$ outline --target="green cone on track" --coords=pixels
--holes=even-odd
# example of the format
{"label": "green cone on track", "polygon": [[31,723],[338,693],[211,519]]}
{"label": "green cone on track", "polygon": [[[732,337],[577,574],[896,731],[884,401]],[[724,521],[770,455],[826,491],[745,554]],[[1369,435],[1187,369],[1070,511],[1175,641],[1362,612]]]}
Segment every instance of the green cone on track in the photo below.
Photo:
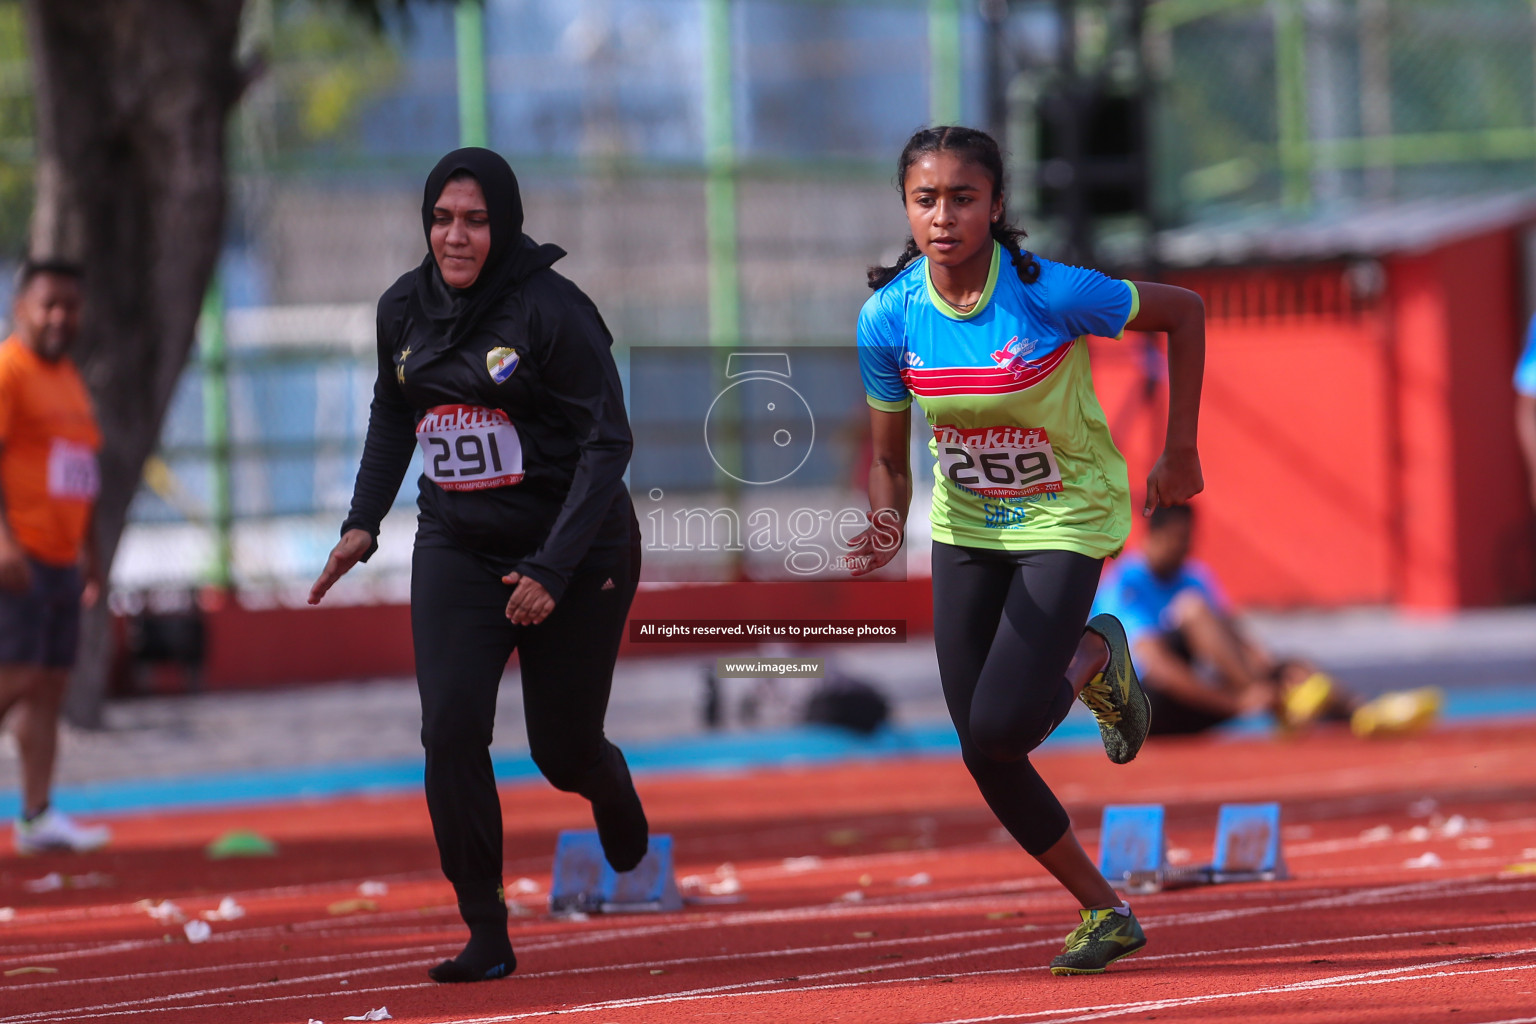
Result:
{"label": "green cone on track", "polygon": [[204,851],[209,859],[216,860],[237,857],[258,857],[275,856],[278,848],[273,841],[251,830],[231,830],[208,844]]}

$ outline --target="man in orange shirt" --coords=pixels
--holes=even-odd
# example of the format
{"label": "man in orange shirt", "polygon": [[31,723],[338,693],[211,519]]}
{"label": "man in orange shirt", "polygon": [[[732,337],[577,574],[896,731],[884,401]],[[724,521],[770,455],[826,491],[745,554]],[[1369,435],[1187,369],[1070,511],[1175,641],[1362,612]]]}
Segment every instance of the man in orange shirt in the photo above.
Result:
{"label": "man in orange shirt", "polygon": [[105,845],[111,835],[104,826],[83,827],[49,805],[61,703],[78,641],[81,605],[98,599],[99,589],[90,522],[100,482],[96,456],[101,439],[87,392],[66,352],[78,332],[81,302],[80,269],[71,263],[27,261],[19,275],[13,311],[14,334],[0,345],[0,612],[0,719],[9,714],[21,763],[23,815],[14,828],[15,849],[24,854],[55,850],[86,851]]}

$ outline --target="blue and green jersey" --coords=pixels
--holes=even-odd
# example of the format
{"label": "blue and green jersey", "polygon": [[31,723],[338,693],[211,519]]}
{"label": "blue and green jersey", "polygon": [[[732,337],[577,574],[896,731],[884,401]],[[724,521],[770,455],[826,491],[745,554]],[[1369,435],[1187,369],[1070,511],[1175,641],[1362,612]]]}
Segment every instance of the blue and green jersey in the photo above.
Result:
{"label": "blue and green jersey", "polygon": [[1135,285],[1096,272],[1039,258],[1040,278],[1028,286],[1019,280],[1000,246],[996,246],[984,291],[972,311],[961,313],[945,302],[931,283],[926,257],[917,259],[865,303],[857,323],[861,373],[869,405],[882,411],[901,412],[917,401],[934,433],[929,447],[936,460],[932,521],[934,539],[955,545],[1010,550],[1066,549],[1101,558],[1119,553],[1130,530],[1130,502],[1127,466],[1115,445],[1093,388],[1085,336],[1118,337],[1139,309]]}

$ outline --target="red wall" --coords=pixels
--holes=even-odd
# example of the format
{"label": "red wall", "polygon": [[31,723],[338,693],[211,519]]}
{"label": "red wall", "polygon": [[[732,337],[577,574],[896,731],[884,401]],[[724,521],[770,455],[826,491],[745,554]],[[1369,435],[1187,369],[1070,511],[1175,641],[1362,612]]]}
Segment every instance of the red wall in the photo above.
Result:
{"label": "red wall", "polygon": [[[1516,346],[1525,329],[1519,283],[1519,249],[1514,231],[1478,237],[1432,254],[1445,299],[1447,331],[1443,341],[1449,367],[1447,403],[1452,431],[1452,454],[1449,487],[1455,515],[1455,587],[1449,605],[1474,606],[1503,604],[1530,599],[1536,591],[1531,514],[1514,425],[1515,398],[1511,382]],[[1412,457],[1411,440],[1406,453]]]}
{"label": "red wall", "polygon": [[[232,602],[207,613],[209,655],[203,684],[210,689],[244,688],[316,681],[408,676],[414,674],[409,609],[406,605],[329,606],[251,610]],[[743,583],[642,588],[630,613],[632,619],[895,619],[907,621],[910,632],[929,632],[932,619],[931,588],[927,578],[903,582],[837,583]],[[626,636],[620,654],[709,654],[712,648],[694,644],[630,644]],[[167,671],[162,686],[182,686],[181,676]]]}
{"label": "red wall", "polygon": [[[1208,303],[1207,364],[1200,437],[1207,492],[1200,498],[1199,555],[1211,563],[1236,600],[1249,606],[1284,607],[1390,603],[1426,610],[1504,604],[1536,596],[1532,522],[1513,425],[1512,367],[1522,330],[1518,230],[1508,228],[1384,262],[1385,286],[1380,296],[1357,295],[1343,263],[1183,273],[1174,282],[1199,291]],[[1137,343],[1093,341],[1095,380],[1116,437],[1131,464],[1133,490],[1138,500],[1163,430],[1166,396],[1160,380],[1149,398]]]}
{"label": "red wall", "polygon": [[[1200,446],[1207,491],[1199,498],[1198,555],[1212,564],[1234,599],[1242,604],[1279,607],[1381,603],[1393,596],[1389,364],[1382,311],[1358,305],[1337,286],[1343,268],[1289,272],[1232,271],[1189,276],[1178,282],[1202,292],[1208,305],[1207,362],[1201,409]],[[1116,437],[1131,464],[1132,489],[1139,508],[1147,471],[1161,446],[1167,400],[1161,381],[1150,400],[1145,399],[1140,343],[1093,341],[1095,379]]]}

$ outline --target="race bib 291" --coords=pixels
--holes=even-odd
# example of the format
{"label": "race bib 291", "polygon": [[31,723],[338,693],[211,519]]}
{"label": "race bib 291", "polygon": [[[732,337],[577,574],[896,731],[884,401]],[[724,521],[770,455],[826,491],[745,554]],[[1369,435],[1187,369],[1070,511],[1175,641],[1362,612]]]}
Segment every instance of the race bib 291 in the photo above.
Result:
{"label": "race bib 291", "polygon": [[518,484],[524,476],[521,446],[516,428],[503,410],[466,405],[444,405],[431,408],[417,425],[416,435],[424,456],[424,470],[429,479],[445,490],[479,490]]}
{"label": "race bib 291", "polygon": [[1055,455],[1044,429],[1007,426],[969,429],[938,425],[934,431],[941,472],[952,482],[974,493],[997,498],[1019,497],[1063,490],[1062,479]]}

